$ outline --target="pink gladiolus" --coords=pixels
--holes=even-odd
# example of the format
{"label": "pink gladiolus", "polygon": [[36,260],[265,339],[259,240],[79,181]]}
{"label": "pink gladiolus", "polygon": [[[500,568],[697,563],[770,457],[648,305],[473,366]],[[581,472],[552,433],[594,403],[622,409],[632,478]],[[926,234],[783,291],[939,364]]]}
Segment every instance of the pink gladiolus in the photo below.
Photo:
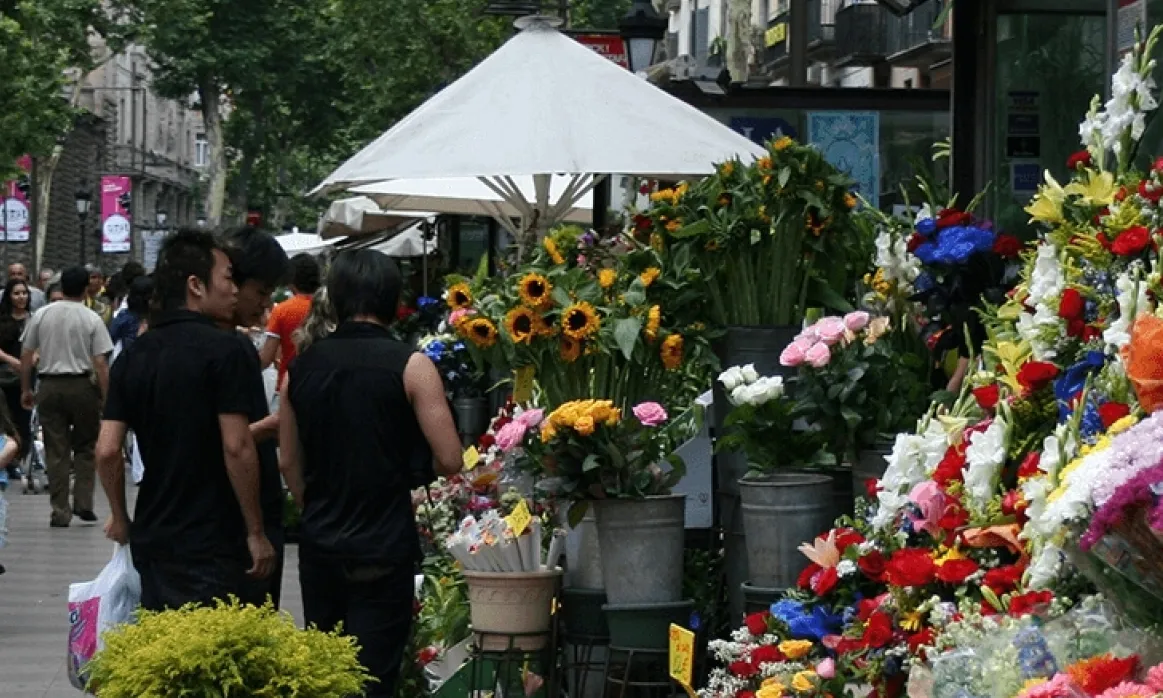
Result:
{"label": "pink gladiolus", "polygon": [[819,321],[816,326],[820,339],[829,346],[837,343],[844,338],[847,328],[842,317],[829,316]]}
{"label": "pink gladiolus", "polygon": [[516,417],[516,420],[519,421],[527,427],[525,428],[533,428],[539,426],[542,422],[544,413],[542,409],[533,409],[529,410],[526,410]]}
{"label": "pink gladiolus", "polygon": [[787,346],[781,353],[779,360],[781,365],[787,367],[796,367],[800,365],[805,361],[807,348],[803,348],[797,341]]}
{"label": "pink gladiolus", "polygon": [[869,312],[861,311],[856,311],[847,314],[844,318],[844,323],[848,330],[854,332],[858,332],[862,330],[869,324],[870,318]]}
{"label": "pink gladiolus", "polygon": [[822,342],[814,346],[805,353],[805,359],[813,368],[821,368],[825,366],[830,362],[831,354],[829,347],[826,343]]}
{"label": "pink gladiolus", "polygon": [[819,677],[826,680],[831,679],[835,677],[835,661],[831,658],[826,658],[817,665],[816,672]]}
{"label": "pink gladiolus", "polygon": [[521,444],[525,436],[528,427],[521,421],[516,420],[506,425],[496,433],[496,445],[504,452],[508,452]]}
{"label": "pink gladiolus", "polygon": [[462,320],[472,314],[472,310],[465,308],[458,308],[450,313],[448,323],[454,326]]}
{"label": "pink gladiolus", "polygon": [[658,426],[665,422],[668,418],[667,412],[659,403],[653,402],[643,402],[633,407],[632,411],[635,417],[643,426],[652,427]]}

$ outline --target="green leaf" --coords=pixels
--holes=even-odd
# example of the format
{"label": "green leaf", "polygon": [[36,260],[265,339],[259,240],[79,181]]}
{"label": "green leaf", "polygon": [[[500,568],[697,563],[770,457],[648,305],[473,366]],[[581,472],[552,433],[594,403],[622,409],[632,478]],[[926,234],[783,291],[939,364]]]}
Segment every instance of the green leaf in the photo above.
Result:
{"label": "green leaf", "polygon": [[614,332],[615,340],[622,353],[627,360],[631,360],[643,323],[641,319],[632,317],[620,320],[616,323]]}
{"label": "green leaf", "polygon": [[845,422],[849,428],[855,428],[862,422],[862,418],[860,414],[850,408],[845,407],[841,409],[841,414]]}
{"label": "green leaf", "polygon": [[814,278],[809,282],[808,295],[809,303],[813,305],[820,305],[837,312],[851,312],[854,308],[842,295],[824,281],[818,278]]}
{"label": "green leaf", "polygon": [[686,225],[669,234],[676,239],[683,239],[704,234],[710,231],[711,227],[710,221],[705,219],[701,219],[693,223]]}
{"label": "green leaf", "polygon": [[601,462],[597,455],[591,454],[586,456],[583,462],[582,469],[583,472],[590,472],[601,467]]}
{"label": "green leaf", "polygon": [[552,290],[551,294],[555,303],[559,306],[563,308],[567,307],[573,304],[573,300],[565,289],[560,286],[555,286]]}
{"label": "green leaf", "polygon": [[571,504],[568,511],[567,518],[569,524],[571,528],[576,528],[582,521],[588,509],[589,503],[587,500],[578,500]]}
{"label": "green leaf", "polygon": [[791,168],[784,166],[780,171],[778,177],[778,184],[780,188],[786,187],[786,186],[790,179],[791,173]]}
{"label": "green leaf", "polygon": [[638,306],[646,303],[646,289],[640,278],[636,278],[624,295],[624,299],[627,304],[631,306]]}

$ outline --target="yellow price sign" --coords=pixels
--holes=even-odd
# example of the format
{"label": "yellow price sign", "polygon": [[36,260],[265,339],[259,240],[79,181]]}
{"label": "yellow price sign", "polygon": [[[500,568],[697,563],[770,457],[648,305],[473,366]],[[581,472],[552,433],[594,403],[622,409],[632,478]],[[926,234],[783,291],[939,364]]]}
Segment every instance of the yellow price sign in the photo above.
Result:
{"label": "yellow price sign", "polygon": [[528,508],[524,499],[522,498],[509,516],[505,517],[505,519],[515,536],[520,536],[527,529],[533,518]]}
{"label": "yellow price sign", "polygon": [[682,686],[690,696],[695,695],[692,687],[693,677],[693,667],[695,636],[693,632],[675,624],[671,624],[669,628],[669,676]]}
{"label": "yellow price sign", "polygon": [[473,470],[480,461],[480,455],[475,446],[471,446],[466,450],[464,452],[462,458],[464,468],[467,472]]}
{"label": "yellow price sign", "polygon": [[513,395],[513,401],[517,404],[525,404],[531,401],[533,397],[533,385],[535,373],[534,367],[530,366],[527,366],[516,369],[515,375]]}

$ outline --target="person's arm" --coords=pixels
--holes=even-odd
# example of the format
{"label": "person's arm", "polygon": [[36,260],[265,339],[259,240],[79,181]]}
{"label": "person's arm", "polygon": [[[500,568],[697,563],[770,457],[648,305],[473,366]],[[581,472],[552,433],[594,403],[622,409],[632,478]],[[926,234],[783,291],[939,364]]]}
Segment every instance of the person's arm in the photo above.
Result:
{"label": "person's arm", "polygon": [[0,350],[0,361],[10,366],[18,374],[22,367],[22,362],[20,357],[17,357]]}
{"label": "person's arm", "polygon": [[266,579],[274,569],[275,553],[265,533],[259,495],[260,483],[257,453],[245,414],[219,414],[219,422],[223,443],[223,452],[227,471],[232,487],[239,502],[247,532],[247,543],[252,559],[252,566],[248,573],[253,578]]}
{"label": "person's arm", "polygon": [[275,361],[280,345],[280,340],[278,336],[268,334],[260,351],[260,356],[261,368],[264,370],[270,366]]}
{"label": "person's arm", "polygon": [[287,382],[285,380],[280,391],[279,412],[279,461],[280,471],[298,507],[303,509],[305,484],[302,473],[301,448],[296,417],[289,398]]}
{"label": "person's arm", "polygon": [[111,514],[104,530],[107,537],[122,545],[128,543],[130,522],[126,498],[125,469],[122,449],[128,429],[126,422],[104,419],[102,423],[95,451],[96,467],[105,493],[110,504]]}
{"label": "person's arm", "polygon": [[260,420],[250,424],[250,431],[256,443],[261,443],[271,439],[276,439],[280,437],[280,423],[279,412],[275,412]]}
{"label": "person's arm", "polygon": [[107,355],[101,354],[92,357],[93,367],[102,402],[107,397],[109,388],[109,363]]}
{"label": "person's arm", "polygon": [[458,473],[463,465],[461,444],[449,406],[441,378],[434,364],[423,353],[415,352],[410,358],[404,372],[405,388],[422,431],[433,452],[436,473],[445,477]]}
{"label": "person's arm", "polygon": [[31,410],[35,404],[35,400],[32,390],[32,375],[33,367],[36,363],[39,346],[39,325],[41,314],[37,313],[29,320],[22,337],[22,351],[20,373],[22,393],[21,404],[24,409]]}

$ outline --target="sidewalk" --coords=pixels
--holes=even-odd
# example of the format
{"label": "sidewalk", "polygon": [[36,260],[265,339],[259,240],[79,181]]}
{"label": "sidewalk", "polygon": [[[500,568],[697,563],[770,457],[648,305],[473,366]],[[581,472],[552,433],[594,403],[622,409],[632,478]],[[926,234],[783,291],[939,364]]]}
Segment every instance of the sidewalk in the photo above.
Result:
{"label": "sidewalk", "polygon": [[[47,495],[23,495],[18,484],[5,495],[9,503],[9,547],[0,550],[0,561],[8,570],[0,578],[0,695],[4,698],[76,698],[82,694],[71,686],[65,671],[65,657],[68,630],[67,597],[69,583],[93,579],[109,559],[114,545],[104,537],[101,525],[84,525],[75,520],[69,529],[49,528],[49,505]],[[298,581],[297,547],[289,545],[283,585],[283,607],[290,611],[301,626],[301,598]],[[98,486],[97,512],[103,523],[108,507]]]}

